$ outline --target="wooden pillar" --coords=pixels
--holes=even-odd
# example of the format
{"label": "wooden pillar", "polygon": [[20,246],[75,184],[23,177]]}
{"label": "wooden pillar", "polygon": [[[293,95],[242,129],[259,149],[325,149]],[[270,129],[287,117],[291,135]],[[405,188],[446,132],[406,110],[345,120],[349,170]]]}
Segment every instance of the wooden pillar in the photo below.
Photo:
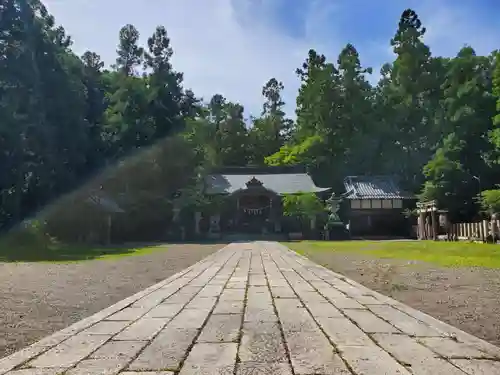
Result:
{"label": "wooden pillar", "polygon": [[424,223],[425,229],[425,239],[427,240],[431,239],[431,218],[428,212],[426,212],[425,219],[425,225]]}
{"label": "wooden pillar", "polygon": [[240,199],[239,194],[236,199],[236,210],[233,217],[233,227],[235,228],[239,227],[240,221]]}
{"label": "wooden pillar", "polygon": [[420,240],[425,240],[425,211],[424,213],[421,209],[419,212],[418,225],[418,235]]}
{"label": "wooden pillar", "polygon": [[278,220],[278,212],[276,208],[273,204],[274,198],[272,195],[269,199],[269,219],[272,227],[271,230],[274,234],[276,231],[276,223]]}
{"label": "wooden pillar", "polygon": [[201,216],[202,216],[201,212],[195,212],[195,233],[196,235],[200,235],[201,233],[200,226]]}
{"label": "wooden pillar", "polygon": [[496,243],[497,237],[497,227],[498,229],[497,222],[497,215],[495,214],[493,214],[491,218],[491,223],[490,228],[492,233],[492,237],[493,243]]}
{"label": "wooden pillar", "polygon": [[112,217],[113,216],[109,215],[107,217],[107,231],[106,242],[108,246],[111,242],[111,237],[112,221]]}
{"label": "wooden pillar", "polygon": [[487,242],[486,241],[488,234],[488,222],[487,220],[483,220],[482,223],[483,231],[483,242]]}
{"label": "wooden pillar", "polygon": [[217,214],[211,215],[210,218],[210,224],[209,231],[211,234],[220,232],[220,215],[218,212]]}
{"label": "wooden pillar", "polygon": [[310,229],[313,230],[315,229],[316,225],[316,217],[312,217],[310,220]]}
{"label": "wooden pillar", "polygon": [[436,211],[433,209],[432,208],[431,215],[431,228],[432,238],[433,240],[437,240],[438,237],[437,236],[438,231],[437,228],[438,222],[437,224]]}

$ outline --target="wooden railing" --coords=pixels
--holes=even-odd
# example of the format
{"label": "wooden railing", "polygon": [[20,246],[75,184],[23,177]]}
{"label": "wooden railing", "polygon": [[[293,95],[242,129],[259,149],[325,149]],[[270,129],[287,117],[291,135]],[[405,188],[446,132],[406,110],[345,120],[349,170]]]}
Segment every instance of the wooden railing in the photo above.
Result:
{"label": "wooden railing", "polygon": [[[490,220],[483,220],[483,221],[468,223],[459,223],[451,224],[448,231],[440,226],[439,231],[438,239],[443,240],[464,240],[488,242],[492,241],[491,230],[491,224]],[[500,240],[500,233],[497,231],[495,240]],[[500,229],[500,220],[496,220],[496,227]]]}

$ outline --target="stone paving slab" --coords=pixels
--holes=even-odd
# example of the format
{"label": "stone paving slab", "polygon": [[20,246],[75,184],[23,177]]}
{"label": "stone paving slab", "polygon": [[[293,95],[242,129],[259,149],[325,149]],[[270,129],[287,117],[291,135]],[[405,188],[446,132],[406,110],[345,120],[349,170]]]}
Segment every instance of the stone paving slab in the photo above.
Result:
{"label": "stone paving slab", "polygon": [[240,375],[276,374],[281,375],[377,375],[388,374],[479,375],[500,374],[500,348],[492,345],[318,265],[275,242],[233,243],[181,272],[143,291],[7,357],[0,360],[0,375],[119,375],[189,375],[193,374]]}

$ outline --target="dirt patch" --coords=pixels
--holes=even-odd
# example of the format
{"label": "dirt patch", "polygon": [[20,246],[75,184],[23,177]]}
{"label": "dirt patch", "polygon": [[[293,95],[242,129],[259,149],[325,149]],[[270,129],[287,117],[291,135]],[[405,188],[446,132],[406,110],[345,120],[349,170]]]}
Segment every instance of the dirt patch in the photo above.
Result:
{"label": "dirt patch", "polygon": [[219,249],[225,245],[169,245],[165,251],[159,250],[146,255],[66,264],[32,263],[0,263],[0,358],[20,349],[103,309],[172,275],[193,264]]}
{"label": "dirt patch", "polygon": [[390,259],[379,259],[364,255],[313,251],[303,253],[313,261],[350,278],[370,288],[393,298],[496,345],[500,345],[500,270],[496,269],[476,268],[446,268],[419,262]]}

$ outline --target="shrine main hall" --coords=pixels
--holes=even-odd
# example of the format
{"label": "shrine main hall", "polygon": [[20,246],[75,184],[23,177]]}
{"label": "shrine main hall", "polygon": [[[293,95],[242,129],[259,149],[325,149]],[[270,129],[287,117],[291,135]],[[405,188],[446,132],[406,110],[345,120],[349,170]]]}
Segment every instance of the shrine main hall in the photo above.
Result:
{"label": "shrine main hall", "polygon": [[[267,166],[265,167],[225,167],[214,171],[204,178],[204,193],[220,203],[215,210],[208,212],[196,212],[196,235],[215,237],[231,234],[279,234],[304,233],[304,231],[318,231],[322,229],[315,218],[308,223],[284,215],[282,199],[286,194],[313,193],[324,201],[332,196],[332,188],[317,186],[303,166]],[[351,234],[357,235],[406,234],[411,225],[402,213],[405,209],[415,204],[415,197],[401,189],[395,176],[349,176],[344,179],[344,193],[337,195],[344,200],[344,221],[349,224]]]}
{"label": "shrine main hall", "polygon": [[[326,197],[331,189],[316,186],[311,177],[302,166],[295,166],[291,167],[228,167],[215,171],[205,178],[205,195],[222,198],[219,212],[212,212],[208,218],[208,233],[213,234],[222,233],[226,234],[235,233],[259,234],[282,233],[287,233],[299,231],[297,221],[283,216],[282,197],[287,194],[312,193],[319,194],[322,198]],[[311,223],[312,228],[316,223]]]}

